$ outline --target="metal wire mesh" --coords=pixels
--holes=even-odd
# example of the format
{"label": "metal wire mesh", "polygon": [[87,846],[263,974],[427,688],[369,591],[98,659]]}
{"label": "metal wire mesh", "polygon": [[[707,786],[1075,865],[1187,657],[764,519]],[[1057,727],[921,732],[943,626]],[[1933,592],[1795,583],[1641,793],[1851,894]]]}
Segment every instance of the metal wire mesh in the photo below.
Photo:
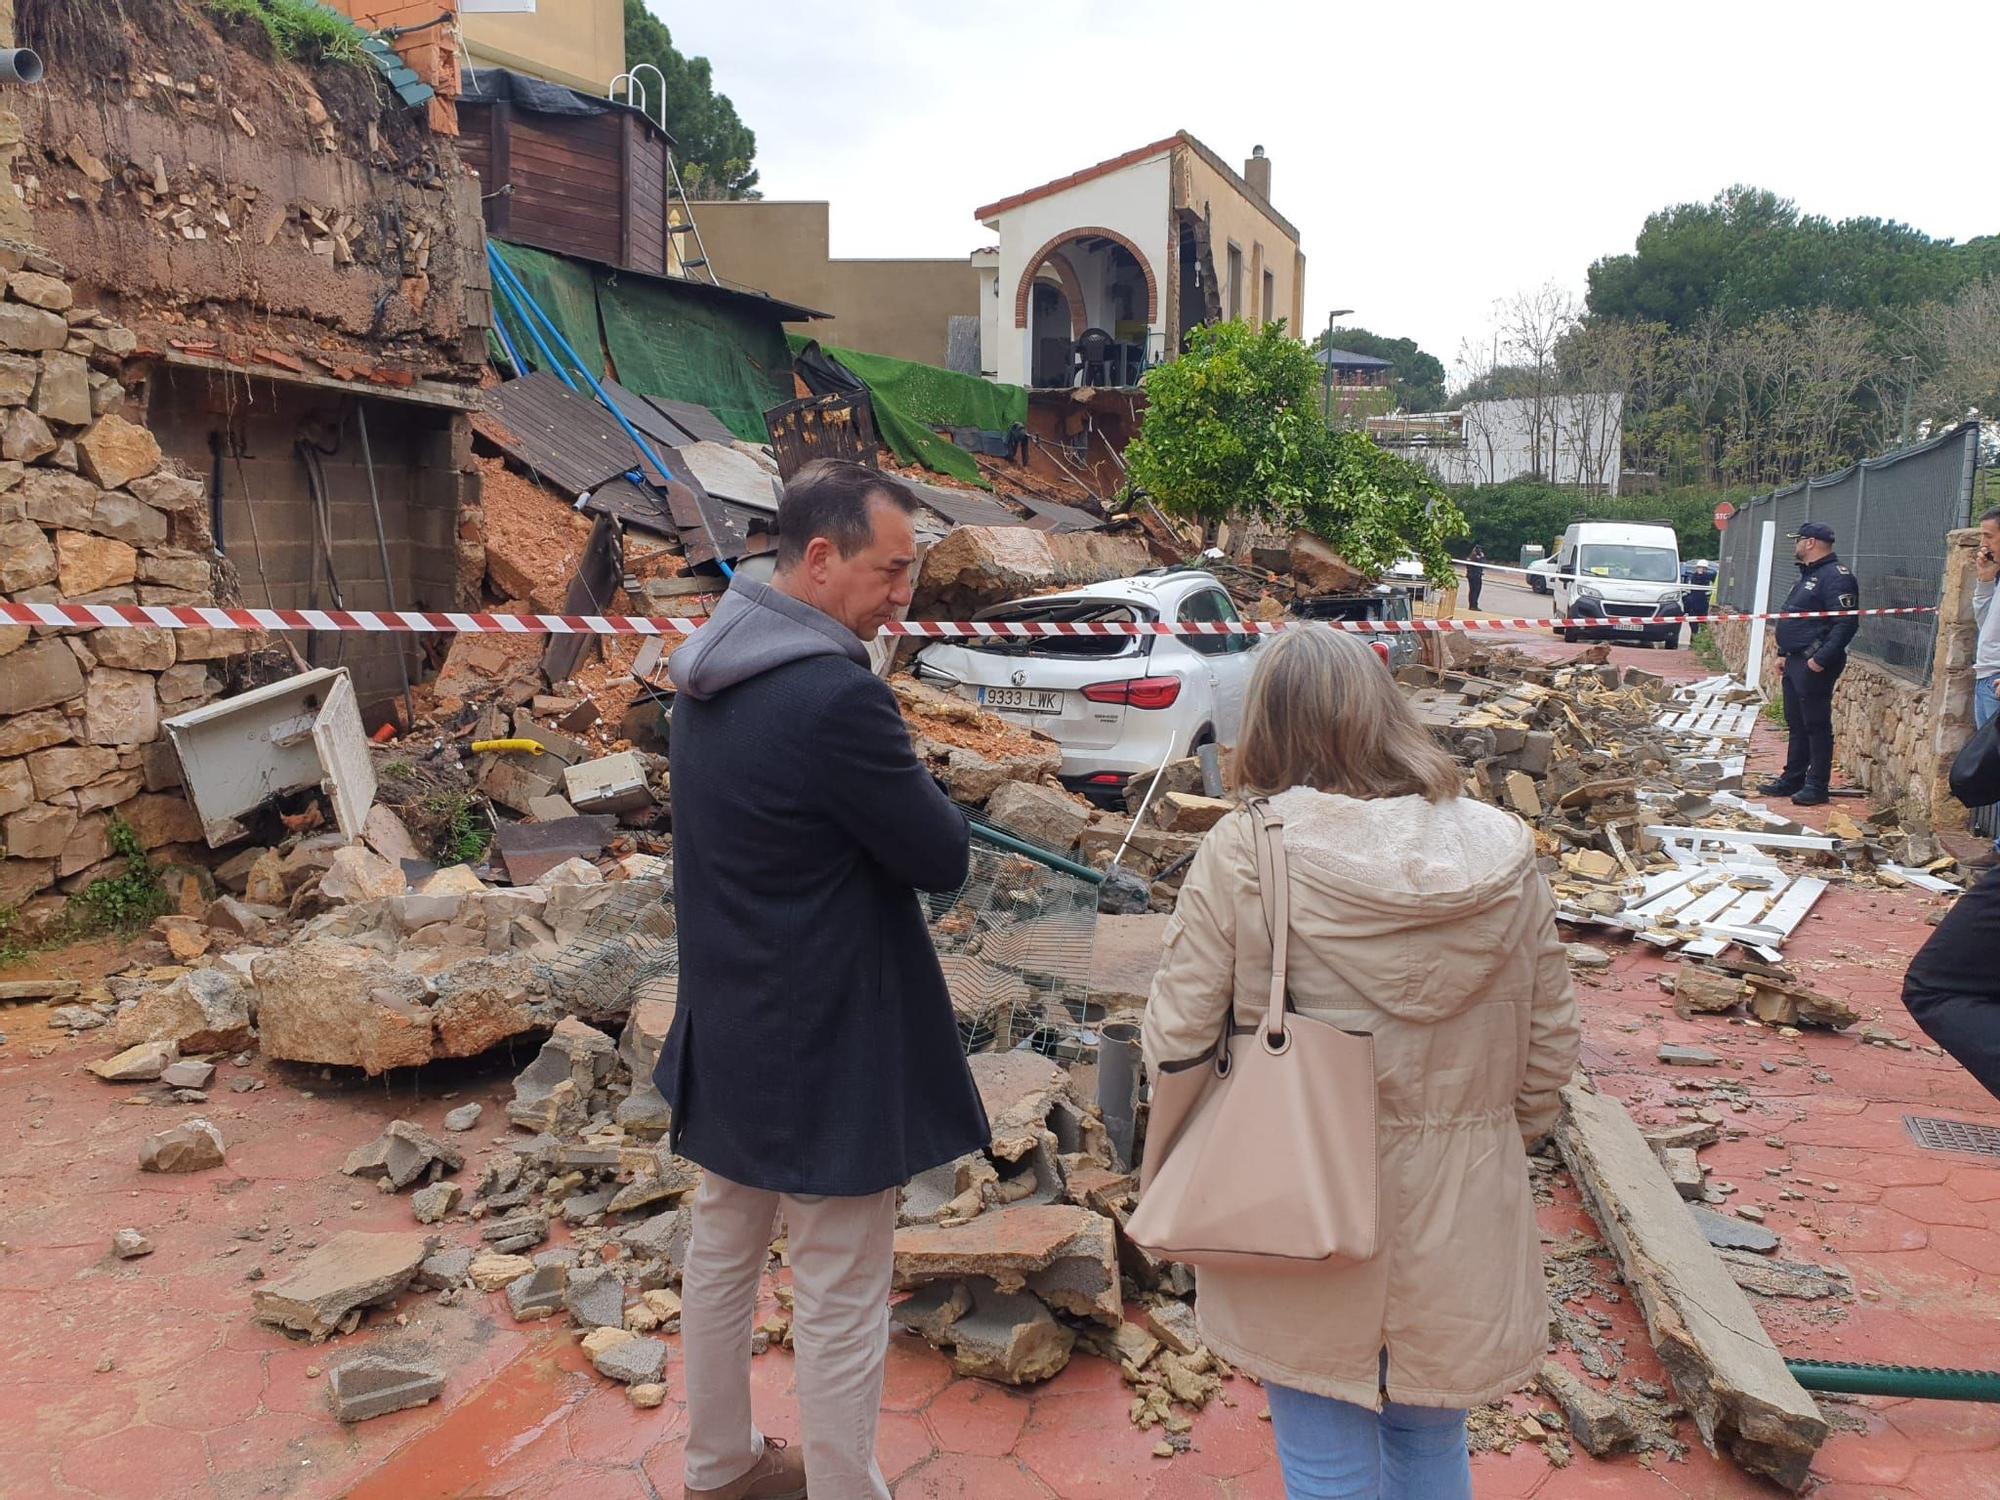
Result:
{"label": "metal wire mesh", "polygon": [[[922,898],[966,1052],[1009,1049],[1024,1044],[1057,1057],[1082,1057],[1092,1045],[1085,1035],[1090,971],[1095,944],[1098,890],[1092,882],[974,840],[966,883],[952,893],[928,893]],[[659,858],[636,879],[620,882],[543,967],[552,993],[566,997],[581,1014],[606,1015],[622,1012],[651,982],[679,975],[678,937],[671,863]]]}
{"label": "metal wire mesh", "polygon": [[550,992],[566,1000],[579,1014],[612,1015],[628,1009],[634,997],[652,981],[676,976],[679,968],[677,920],[670,860],[656,857],[630,879],[613,883],[582,925],[543,966]]}
{"label": "metal wire mesh", "polygon": [[[1807,520],[1823,521],[1835,530],[1837,551],[1859,577],[1865,607],[1936,606],[1941,599],[1948,531],[1968,524],[1979,427],[1974,423],[1961,426],[1924,443],[1756,498],[1737,511],[1724,534],[1715,600],[1731,610],[1779,609],[1796,578],[1783,535]],[[1906,676],[1924,680],[1930,673],[1940,622],[1930,615],[1873,617],[1862,622],[1851,650]],[[1762,522],[1775,520],[1779,541],[1768,596],[1756,599],[1757,552]]]}
{"label": "metal wire mesh", "polygon": [[931,934],[945,972],[965,1051],[1005,1050],[1024,1044],[1058,1056],[1079,1055],[1089,1047],[1083,1035],[1096,930],[1098,890],[1090,881],[974,840],[968,879],[957,892],[925,897]]}

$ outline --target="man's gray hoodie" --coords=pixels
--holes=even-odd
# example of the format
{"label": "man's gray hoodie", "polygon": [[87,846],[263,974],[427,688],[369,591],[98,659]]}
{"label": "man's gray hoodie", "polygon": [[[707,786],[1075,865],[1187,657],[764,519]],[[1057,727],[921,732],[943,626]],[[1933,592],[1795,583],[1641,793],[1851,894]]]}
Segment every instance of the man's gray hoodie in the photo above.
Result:
{"label": "man's gray hoodie", "polygon": [[739,578],[734,580],[709,619],[669,660],[668,674],[677,691],[697,700],[707,700],[728,688],[787,663],[815,656],[843,656],[865,668],[869,662],[866,647],[854,633],[821,611],[764,584]]}

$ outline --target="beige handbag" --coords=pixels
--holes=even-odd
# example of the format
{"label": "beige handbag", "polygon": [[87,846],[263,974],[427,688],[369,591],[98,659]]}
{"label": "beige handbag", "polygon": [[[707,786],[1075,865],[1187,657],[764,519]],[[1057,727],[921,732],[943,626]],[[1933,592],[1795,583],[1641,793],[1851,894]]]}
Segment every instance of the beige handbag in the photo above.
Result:
{"label": "beige handbag", "polygon": [[1262,801],[1253,804],[1259,884],[1273,949],[1266,1013],[1255,1027],[1237,1028],[1231,1004],[1216,1044],[1197,1058],[1162,1065],[1153,1082],[1139,1203],[1126,1227],[1132,1241],[1157,1256],[1204,1268],[1307,1269],[1367,1260],[1377,1252],[1377,1102],[1373,1038],[1287,1011],[1290,882],[1280,820]]}

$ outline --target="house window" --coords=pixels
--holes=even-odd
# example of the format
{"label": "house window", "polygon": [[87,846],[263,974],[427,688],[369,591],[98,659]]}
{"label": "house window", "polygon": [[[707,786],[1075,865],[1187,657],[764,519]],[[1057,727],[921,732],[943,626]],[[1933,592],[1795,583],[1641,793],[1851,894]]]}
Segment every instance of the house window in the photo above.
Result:
{"label": "house window", "polygon": [[1275,286],[1275,277],[1271,271],[1267,270],[1263,273],[1262,296],[1262,320],[1266,325],[1276,320]]}
{"label": "house window", "polygon": [[1233,321],[1243,317],[1244,269],[1243,253],[1240,246],[1230,242],[1227,252],[1228,295],[1226,309],[1227,319]]}

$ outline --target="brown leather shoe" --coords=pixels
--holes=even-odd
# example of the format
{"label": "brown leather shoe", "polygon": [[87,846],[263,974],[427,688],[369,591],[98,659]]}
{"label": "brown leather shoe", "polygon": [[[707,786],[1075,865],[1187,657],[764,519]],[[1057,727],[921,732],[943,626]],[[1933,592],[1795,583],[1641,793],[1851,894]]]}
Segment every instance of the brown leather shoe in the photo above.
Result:
{"label": "brown leather shoe", "polygon": [[756,1464],[737,1480],[718,1488],[698,1490],[690,1486],[684,1489],[686,1500],[807,1500],[806,1476],[803,1456],[789,1452],[785,1441],[767,1436],[764,1440],[764,1452]]}

